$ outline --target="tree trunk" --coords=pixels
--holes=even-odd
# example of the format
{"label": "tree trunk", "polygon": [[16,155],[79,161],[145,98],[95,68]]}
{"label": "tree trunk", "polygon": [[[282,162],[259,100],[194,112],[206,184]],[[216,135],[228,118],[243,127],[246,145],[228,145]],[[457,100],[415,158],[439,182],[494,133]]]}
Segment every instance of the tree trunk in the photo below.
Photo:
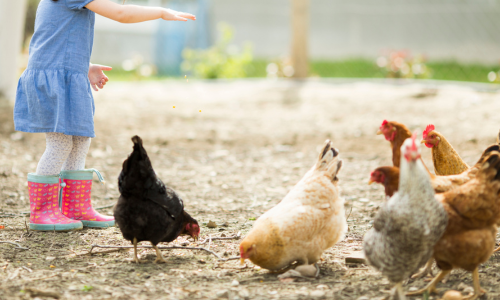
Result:
{"label": "tree trunk", "polygon": [[0,0],[0,107],[4,107],[9,105],[9,101],[13,100],[15,96],[16,83],[18,79],[18,64],[21,51],[27,0]]}
{"label": "tree trunk", "polygon": [[294,69],[294,78],[304,78],[308,76],[309,67],[308,58],[308,40],[309,18],[309,0],[291,0],[292,4],[292,50],[291,48],[292,65]]}

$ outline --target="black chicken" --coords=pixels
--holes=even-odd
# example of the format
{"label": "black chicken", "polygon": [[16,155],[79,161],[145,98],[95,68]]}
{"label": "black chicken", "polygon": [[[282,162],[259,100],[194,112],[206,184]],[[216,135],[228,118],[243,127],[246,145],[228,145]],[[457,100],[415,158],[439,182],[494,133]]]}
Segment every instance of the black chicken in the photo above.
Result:
{"label": "black chicken", "polygon": [[162,242],[171,242],[180,235],[189,235],[197,240],[200,232],[200,228],[197,221],[184,211],[183,201],[172,189],[168,187],[156,176],[146,151],[143,147],[141,138],[135,135],[132,139],[134,144],[132,154],[123,162],[123,168],[118,179],[118,184],[121,195],[114,210],[114,217],[125,239],[130,240],[134,246],[134,262],[141,263],[137,256],[137,243],[143,241],[150,241],[156,251],[157,257],[156,262],[166,262],[156,244]]}

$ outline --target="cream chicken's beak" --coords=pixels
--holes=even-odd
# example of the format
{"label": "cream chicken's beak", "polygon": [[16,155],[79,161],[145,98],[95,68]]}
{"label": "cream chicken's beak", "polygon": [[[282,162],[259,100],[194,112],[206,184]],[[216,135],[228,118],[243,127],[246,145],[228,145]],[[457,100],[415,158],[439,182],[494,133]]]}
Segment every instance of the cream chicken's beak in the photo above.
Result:
{"label": "cream chicken's beak", "polygon": [[379,135],[383,134],[383,132],[379,129],[376,134]]}
{"label": "cream chicken's beak", "polygon": [[421,144],[423,144],[427,142],[425,141],[427,140],[423,139],[421,140]]}
{"label": "cream chicken's beak", "polygon": [[240,264],[243,265],[245,260],[245,258],[241,258],[240,260]]}

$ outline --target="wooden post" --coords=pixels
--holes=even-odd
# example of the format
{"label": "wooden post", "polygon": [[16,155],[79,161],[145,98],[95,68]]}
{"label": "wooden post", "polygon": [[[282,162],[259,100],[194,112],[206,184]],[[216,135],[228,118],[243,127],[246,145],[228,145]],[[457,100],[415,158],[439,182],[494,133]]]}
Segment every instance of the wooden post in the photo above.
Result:
{"label": "wooden post", "polygon": [[18,74],[18,64],[21,50],[23,35],[27,0],[0,0],[0,107],[9,105],[9,100],[13,100],[15,96],[15,91]]}
{"label": "wooden post", "polygon": [[292,44],[291,55],[292,65],[294,69],[294,78],[304,78],[308,76],[309,67],[308,56],[308,41],[309,19],[309,6],[310,0],[291,0],[292,6]]}

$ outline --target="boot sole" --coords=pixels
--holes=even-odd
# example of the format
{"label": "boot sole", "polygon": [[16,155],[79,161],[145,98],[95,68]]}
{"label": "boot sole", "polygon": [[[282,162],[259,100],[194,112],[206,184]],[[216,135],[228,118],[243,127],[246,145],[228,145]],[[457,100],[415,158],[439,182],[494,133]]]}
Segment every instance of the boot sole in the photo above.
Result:
{"label": "boot sole", "polygon": [[115,225],[115,220],[111,221],[90,221],[80,220],[83,224],[84,227],[95,228],[107,228],[114,227]]}
{"label": "boot sole", "polygon": [[39,224],[31,223],[29,224],[30,230],[39,231],[58,231],[63,232],[68,231],[79,230],[83,229],[83,224],[80,222],[76,223],[62,224]]}

